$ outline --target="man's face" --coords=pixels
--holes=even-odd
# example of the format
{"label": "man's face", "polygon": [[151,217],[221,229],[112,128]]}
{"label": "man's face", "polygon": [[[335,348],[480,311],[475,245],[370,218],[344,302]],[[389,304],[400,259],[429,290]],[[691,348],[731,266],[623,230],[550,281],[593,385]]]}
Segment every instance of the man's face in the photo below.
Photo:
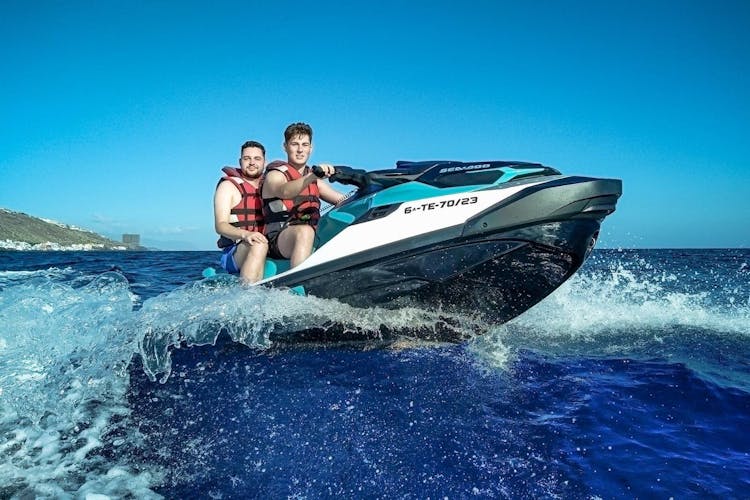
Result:
{"label": "man's face", "polygon": [[242,150],[242,154],[239,161],[242,173],[242,175],[248,178],[254,179],[258,178],[262,175],[265,164],[265,157],[263,152],[260,148],[254,147],[247,147]]}
{"label": "man's face", "polygon": [[284,150],[286,151],[288,158],[288,162],[295,167],[300,168],[306,165],[312,150],[312,144],[309,136],[307,134],[294,136],[288,141],[284,143]]}

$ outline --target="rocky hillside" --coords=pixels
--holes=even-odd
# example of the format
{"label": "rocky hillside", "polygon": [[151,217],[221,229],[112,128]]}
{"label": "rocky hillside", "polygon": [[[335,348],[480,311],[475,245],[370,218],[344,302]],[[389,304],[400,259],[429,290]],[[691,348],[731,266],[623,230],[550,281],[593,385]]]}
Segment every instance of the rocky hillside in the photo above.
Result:
{"label": "rocky hillside", "polygon": [[113,249],[129,249],[125,244],[110,239],[93,232],[56,222],[35,217],[29,215],[0,208],[0,248],[25,250],[29,249],[73,249],[77,250],[100,249],[104,250]]}

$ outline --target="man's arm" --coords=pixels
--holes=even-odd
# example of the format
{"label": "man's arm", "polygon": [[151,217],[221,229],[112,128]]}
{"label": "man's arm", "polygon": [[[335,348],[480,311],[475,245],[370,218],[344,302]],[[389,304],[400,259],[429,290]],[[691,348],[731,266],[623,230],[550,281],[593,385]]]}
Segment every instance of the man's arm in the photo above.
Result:
{"label": "man's arm", "polygon": [[345,199],[346,195],[340,192],[331,186],[328,182],[323,182],[318,182],[318,187],[320,194],[320,198],[329,203],[334,205]]}
{"label": "man's arm", "polygon": [[298,179],[287,181],[286,176],[281,172],[272,170],[267,172],[263,182],[263,191],[262,193],[264,198],[270,198],[291,199],[299,195],[302,190],[318,178],[311,172]]}

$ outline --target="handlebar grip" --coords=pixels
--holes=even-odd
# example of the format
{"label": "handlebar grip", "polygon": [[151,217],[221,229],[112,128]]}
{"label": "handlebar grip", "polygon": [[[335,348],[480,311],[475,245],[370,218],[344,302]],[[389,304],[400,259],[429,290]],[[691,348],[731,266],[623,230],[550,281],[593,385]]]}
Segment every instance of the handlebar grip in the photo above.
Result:
{"label": "handlebar grip", "polygon": [[319,178],[324,178],[325,176],[325,172],[322,167],[318,166],[319,165],[315,165],[313,166],[312,167],[312,171],[315,176]]}

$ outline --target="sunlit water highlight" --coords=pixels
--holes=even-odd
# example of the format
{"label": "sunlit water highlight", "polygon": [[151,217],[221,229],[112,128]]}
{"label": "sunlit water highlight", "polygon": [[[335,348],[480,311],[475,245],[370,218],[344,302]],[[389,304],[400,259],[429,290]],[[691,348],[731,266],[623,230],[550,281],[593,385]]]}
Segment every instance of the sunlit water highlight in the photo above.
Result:
{"label": "sunlit water highlight", "polygon": [[[244,288],[225,276],[202,280],[200,271],[215,262],[213,253],[0,253],[0,497],[80,498],[90,495],[181,498],[192,495],[220,497],[436,497],[559,497],[716,496],[740,498],[749,489],[750,441],[741,430],[750,427],[750,251],[598,252],[571,281],[530,311],[506,325],[491,325],[417,309],[355,309],[340,303],[263,288]],[[278,343],[312,327],[371,335],[366,343]],[[413,334],[440,330],[446,323],[475,339],[459,344],[420,341]]]}

